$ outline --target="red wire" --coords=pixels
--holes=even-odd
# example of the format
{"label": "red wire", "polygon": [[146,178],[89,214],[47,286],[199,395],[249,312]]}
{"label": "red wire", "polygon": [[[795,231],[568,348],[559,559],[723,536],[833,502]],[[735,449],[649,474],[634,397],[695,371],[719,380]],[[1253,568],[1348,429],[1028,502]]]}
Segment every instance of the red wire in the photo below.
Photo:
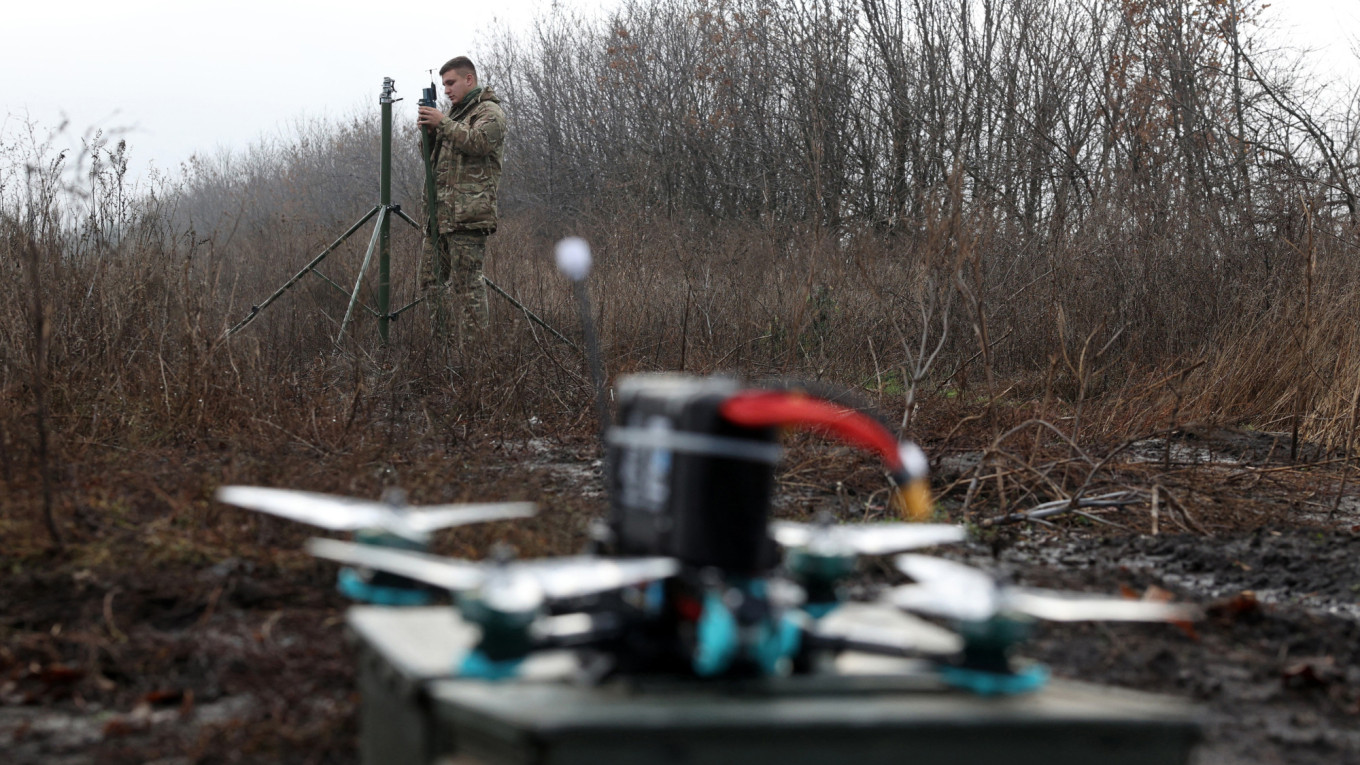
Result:
{"label": "red wire", "polygon": [[780,427],[799,426],[837,437],[846,442],[878,453],[894,473],[905,470],[900,456],[898,443],[894,436],[876,420],[856,410],[802,394],[782,391],[742,391],[721,404],[720,413],[728,422],[745,427]]}

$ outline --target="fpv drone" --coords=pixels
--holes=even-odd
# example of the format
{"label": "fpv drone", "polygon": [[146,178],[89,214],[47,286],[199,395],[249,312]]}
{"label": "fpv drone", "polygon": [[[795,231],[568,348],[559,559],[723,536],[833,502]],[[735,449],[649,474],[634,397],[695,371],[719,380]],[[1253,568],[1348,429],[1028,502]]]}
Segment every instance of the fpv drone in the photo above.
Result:
{"label": "fpv drone", "polygon": [[[577,651],[597,679],[614,676],[758,677],[813,673],[844,650],[931,659],[943,682],[985,694],[1022,693],[1043,686],[1048,674],[1042,666],[1013,661],[1010,651],[1027,637],[1036,619],[1187,620],[1195,615],[1184,605],[1100,598],[1000,585],[987,574],[956,563],[917,555],[900,555],[895,564],[916,583],[889,590],[881,601],[901,609],[954,621],[963,644],[960,651],[933,655],[878,630],[824,626],[823,619],[847,601],[845,585],[863,555],[890,555],[965,539],[961,526],[919,523],[857,524],[771,522],[769,515],[780,428],[807,428],[871,450],[883,460],[902,516],[920,519],[930,514],[926,458],[914,444],[899,444],[883,424],[862,412],[798,390],[751,389],[732,379],[639,374],[618,381],[619,423],[606,432],[611,511],[587,556],[516,561],[502,551],[483,563],[437,557],[407,544],[391,544],[392,524],[353,543],[317,538],[307,544],[311,554],[346,564],[356,577],[381,575],[452,593],[464,621],[480,629],[480,638],[454,669],[459,676],[494,680],[516,676],[523,659],[540,650],[568,648]],[[246,506],[240,495],[223,498]]]}

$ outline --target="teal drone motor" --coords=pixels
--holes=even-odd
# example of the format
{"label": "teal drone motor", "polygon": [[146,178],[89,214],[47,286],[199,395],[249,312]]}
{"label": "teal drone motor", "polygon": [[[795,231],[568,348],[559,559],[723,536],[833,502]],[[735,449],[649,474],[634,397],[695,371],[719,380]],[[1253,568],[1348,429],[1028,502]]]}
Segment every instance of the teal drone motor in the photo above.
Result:
{"label": "teal drone motor", "polygon": [[901,609],[951,619],[964,644],[958,655],[941,660],[939,670],[943,682],[983,695],[1009,695],[1036,691],[1046,683],[1050,674],[1043,665],[1019,663],[1013,659],[1013,649],[1029,638],[1037,620],[1062,621],[1121,621],[1166,622],[1188,621],[1197,617],[1197,610],[1185,604],[1124,599],[1000,584],[993,576],[963,564],[937,558],[907,554],[894,559],[898,568],[918,583],[890,590],[885,599]]}
{"label": "teal drone motor", "polygon": [[953,525],[891,523],[835,526],[825,515],[814,524],[780,521],[769,524],[771,537],[786,549],[783,566],[788,579],[777,577],[756,578],[734,577],[705,586],[701,612],[697,620],[693,667],[698,676],[709,677],[727,673],[735,666],[744,665],[767,677],[790,674],[797,666],[806,664],[804,634],[846,600],[842,584],[856,572],[860,556],[889,554],[964,540],[965,530]]}
{"label": "teal drone motor", "polygon": [[764,676],[781,676],[790,674],[793,669],[793,659],[801,648],[803,625],[775,605],[769,591],[770,583],[764,579],[732,580],[723,588],[714,587],[705,593],[702,611],[695,624],[696,636],[692,667],[698,677],[714,677],[726,673],[738,662],[745,663]]}
{"label": "teal drone motor", "polygon": [[942,663],[939,668],[941,679],[949,685],[965,689],[984,696],[1021,694],[1039,690],[1047,681],[1050,673],[1044,665],[1034,663],[1022,664],[1013,660],[1013,648],[1028,640],[1034,629],[1034,619],[1021,616],[1005,616],[998,614],[987,620],[956,622],[955,627],[963,642],[962,650],[954,661]]}
{"label": "teal drone motor", "polygon": [[[339,569],[337,576],[337,590],[352,600],[378,605],[399,606],[416,606],[427,605],[433,601],[433,592],[420,582],[384,571],[346,566]],[[428,544],[379,529],[360,529],[354,535],[355,541],[360,544],[419,552],[427,552]]]}
{"label": "teal drone motor", "polygon": [[527,590],[517,597],[526,597],[521,603],[487,601],[487,595],[462,594],[458,599],[460,614],[465,621],[478,627],[481,632],[481,638],[476,647],[467,653],[457,668],[456,675],[463,677],[497,680],[514,677],[524,659],[537,647],[530,630],[541,615],[542,593],[538,593],[536,600],[529,600],[534,596]]}

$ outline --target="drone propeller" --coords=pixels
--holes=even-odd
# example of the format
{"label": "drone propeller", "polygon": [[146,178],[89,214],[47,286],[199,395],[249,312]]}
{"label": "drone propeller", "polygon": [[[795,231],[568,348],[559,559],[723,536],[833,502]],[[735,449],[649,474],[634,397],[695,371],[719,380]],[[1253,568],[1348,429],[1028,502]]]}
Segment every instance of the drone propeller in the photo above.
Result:
{"label": "drone propeller", "polygon": [[357,544],[313,537],[307,544],[307,550],[313,555],[359,567],[381,570],[456,592],[481,590],[487,604],[500,610],[524,611],[536,608],[545,600],[564,600],[591,595],[673,576],[679,569],[679,562],[669,558],[601,558],[585,556],[525,561],[480,563],[408,551]]}
{"label": "drone propeller", "polygon": [[822,617],[839,606],[844,600],[841,584],[854,573],[859,555],[879,555],[964,540],[966,533],[962,527],[942,524],[920,524],[898,523],[848,525],[833,525],[828,515],[814,524],[781,521],[770,524],[771,536],[789,550],[784,563],[790,574],[807,593],[802,609],[812,617]]}
{"label": "drone propeller", "polygon": [[770,525],[772,535],[779,544],[791,548],[805,548],[812,553],[825,556],[882,555],[965,540],[966,534],[964,527],[944,524],[887,523],[878,524],[838,525],[827,523],[809,524],[778,520]]}
{"label": "drone propeller", "polygon": [[379,529],[423,544],[434,530],[450,527],[497,520],[530,517],[536,512],[536,504],[529,502],[454,504],[416,507],[406,504],[404,492],[390,492],[381,502],[308,492],[248,486],[224,486],[217,491],[216,498],[222,502],[337,531],[355,531],[365,529]]}
{"label": "drone propeller", "polygon": [[872,603],[848,603],[822,619],[809,622],[806,628],[812,640],[843,650],[859,650],[874,653],[899,656],[937,656],[957,652],[961,646],[960,638],[951,631],[895,609]]}
{"label": "drone propeller", "polygon": [[898,568],[919,583],[895,588],[887,595],[890,601],[902,609],[968,622],[983,622],[999,615],[1021,615],[1048,621],[1125,621],[1164,622],[1187,621],[1196,618],[1197,610],[1186,604],[1132,600],[1034,588],[1001,585],[984,572],[956,562],[926,556],[906,554],[895,559]]}
{"label": "drone propeller", "polygon": [[887,600],[902,609],[955,620],[964,645],[954,658],[939,665],[940,678],[947,684],[984,695],[1029,693],[1045,685],[1050,675],[1042,664],[1017,662],[1011,656],[1012,648],[1028,638],[1035,620],[1064,621],[1108,621],[1179,622],[1196,618],[1196,610],[1189,605],[1113,598],[1076,593],[1003,585],[982,571],[947,560],[909,554],[896,557],[896,566],[918,583],[896,588],[885,595]]}

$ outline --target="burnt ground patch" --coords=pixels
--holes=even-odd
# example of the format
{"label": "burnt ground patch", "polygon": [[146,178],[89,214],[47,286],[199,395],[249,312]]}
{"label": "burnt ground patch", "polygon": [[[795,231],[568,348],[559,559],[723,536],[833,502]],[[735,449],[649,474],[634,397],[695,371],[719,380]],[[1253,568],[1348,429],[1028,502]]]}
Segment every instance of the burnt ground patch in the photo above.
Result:
{"label": "burnt ground patch", "polygon": [[355,751],[353,672],[341,624],[344,602],[311,576],[258,565],[252,573],[192,569],[132,570],[106,581],[86,570],[57,566],[49,571],[7,575],[0,603],[0,733],[9,763],[260,762],[351,762]]}

